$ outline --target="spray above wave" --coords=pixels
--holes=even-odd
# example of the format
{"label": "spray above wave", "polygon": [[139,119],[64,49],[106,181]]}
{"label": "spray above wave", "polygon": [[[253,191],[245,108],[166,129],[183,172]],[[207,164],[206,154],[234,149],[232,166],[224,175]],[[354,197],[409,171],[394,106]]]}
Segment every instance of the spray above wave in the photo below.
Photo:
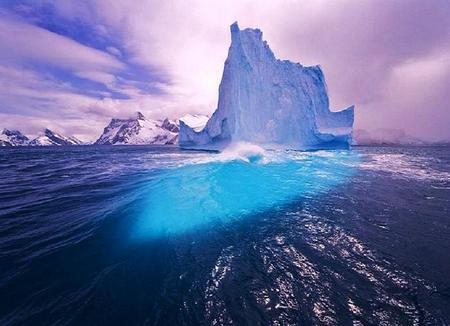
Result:
{"label": "spray above wave", "polygon": [[239,161],[249,163],[254,163],[256,162],[261,163],[268,162],[270,156],[268,151],[258,145],[246,142],[236,142],[231,144],[221,152],[213,154],[209,153],[204,155],[201,155],[185,162],[186,163],[179,165],[182,166],[189,164],[202,164],[218,162],[222,162]]}
{"label": "spray above wave", "polygon": [[266,151],[261,147],[255,144],[250,143],[246,142],[236,142],[227,147],[224,151],[219,154],[219,159],[225,161],[240,160],[248,163],[257,161],[263,158]]}

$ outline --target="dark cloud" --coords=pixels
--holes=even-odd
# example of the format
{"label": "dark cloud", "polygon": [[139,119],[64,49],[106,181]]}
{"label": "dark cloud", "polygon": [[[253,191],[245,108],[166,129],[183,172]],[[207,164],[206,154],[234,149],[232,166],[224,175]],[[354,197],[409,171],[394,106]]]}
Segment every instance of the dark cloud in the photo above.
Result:
{"label": "dark cloud", "polygon": [[[273,32],[277,48],[284,48],[283,52],[290,57],[294,56],[302,58],[309,64],[320,63],[325,71],[333,103],[342,106],[352,103],[357,104],[357,124],[364,128],[395,127],[404,128],[408,132],[427,138],[450,138],[450,108],[444,95],[450,78],[450,1],[372,1],[352,2],[335,2],[323,8],[312,12],[304,19],[294,19],[292,13],[280,17],[285,23],[279,22],[279,29]],[[297,4],[298,13],[302,11],[301,4]],[[410,67],[400,75],[403,66]],[[432,71],[439,68],[440,72]]]}

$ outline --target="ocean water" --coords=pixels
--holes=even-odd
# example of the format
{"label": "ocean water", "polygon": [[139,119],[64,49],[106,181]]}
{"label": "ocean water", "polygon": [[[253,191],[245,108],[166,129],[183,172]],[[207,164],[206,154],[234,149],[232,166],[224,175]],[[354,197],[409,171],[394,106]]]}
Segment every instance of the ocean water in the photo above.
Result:
{"label": "ocean water", "polygon": [[0,325],[381,325],[450,325],[450,147],[356,147],[349,151],[263,151],[249,143],[222,153],[183,151],[175,147],[137,146],[90,146],[0,149]]}

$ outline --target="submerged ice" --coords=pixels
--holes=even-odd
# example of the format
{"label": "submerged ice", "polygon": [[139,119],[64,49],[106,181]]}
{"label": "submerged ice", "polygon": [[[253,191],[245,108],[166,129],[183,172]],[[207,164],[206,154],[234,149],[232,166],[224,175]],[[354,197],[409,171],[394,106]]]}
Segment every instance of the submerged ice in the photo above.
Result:
{"label": "submerged ice", "polygon": [[212,228],[244,217],[275,210],[305,197],[317,196],[346,181],[354,172],[359,156],[351,151],[316,151],[312,152],[263,150],[257,146],[245,142],[230,146],[220,154],[208,153],[194,153],[189,160],[184,156],[178,165],[160,170],[153,180],[142,189],[144,201],[141,205],[142,209],[138,218],[136,231],[134,235],[138,238],[151,238],[169,234],[178,234],[197,230],[205,227]]}
{"label": "submerged ice", "polygon": [[241,141],[256,143],[265,148],[281,148],[294,149],[346,147],[350,144],[354,117],[353,106],[338,112],[331,112],[323,73],[319,66],[305,67],[298,63],[276,59],[268,44],[262,40],[262,32],[257,29],[248,29],[240,30],[236,22],[231,27],[231,44],[225,64],[222,80],[219,89],[218,107],[203,129],[195,128],[180,120],[179,145],[184,148],[222,149],[232,142]]}

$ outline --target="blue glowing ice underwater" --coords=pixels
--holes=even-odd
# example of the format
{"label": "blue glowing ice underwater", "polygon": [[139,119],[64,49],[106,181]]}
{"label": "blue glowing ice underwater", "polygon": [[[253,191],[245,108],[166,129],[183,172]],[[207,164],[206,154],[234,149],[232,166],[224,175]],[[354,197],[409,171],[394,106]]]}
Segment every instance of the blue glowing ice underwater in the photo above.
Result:
{"label": "blue glowing ice underwater", "polygon": [[325,195],[326,191],[343,183],[352,175],[360,155],[347,150],[325,151],[264,151],[248,143],[219,154],[206,153],[200,157],[160,170],[159,174],[145,186],[146,199],[137,223],[137,227],[134,236],[138,238],[150,238],[177,234],[204,227],[213,227],[214,223],[228,223],[234,220],[280,207],[298,199]]}

